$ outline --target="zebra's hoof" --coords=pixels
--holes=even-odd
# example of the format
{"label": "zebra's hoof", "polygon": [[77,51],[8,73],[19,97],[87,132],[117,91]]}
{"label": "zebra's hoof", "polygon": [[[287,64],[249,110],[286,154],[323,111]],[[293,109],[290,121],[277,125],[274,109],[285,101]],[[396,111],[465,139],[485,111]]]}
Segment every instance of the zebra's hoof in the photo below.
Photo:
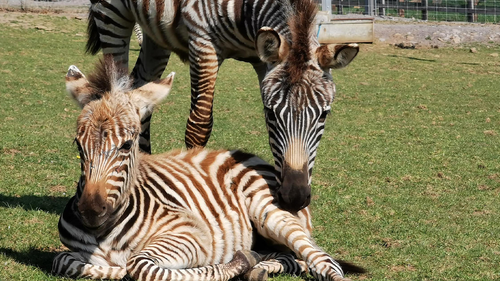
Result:
{"label": "zebra's hoof", "polygon": [[268,272],[266,269],[262,268],[253,268],[250,270],[243,276],[245,281],[266,281],[268,278]]}
{"label": "zebra's hoof", "polygon": [[235,254],[232,260],[233,261],[237,262],[241,262],[244,266],[244,272],[248,271],[258,263],[259,263],[261,259],[259,254],[253,251],[247,250],[238,250]]}

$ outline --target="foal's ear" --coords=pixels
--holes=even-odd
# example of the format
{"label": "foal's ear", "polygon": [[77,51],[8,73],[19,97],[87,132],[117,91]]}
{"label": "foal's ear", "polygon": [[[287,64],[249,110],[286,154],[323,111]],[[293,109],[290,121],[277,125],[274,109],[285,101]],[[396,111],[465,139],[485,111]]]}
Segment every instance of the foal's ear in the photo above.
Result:
{"label": "foal's ear", "polygon": [[71,65],[69,68],[67,73],[65,77],[66,83],[66,88],[69,94],[71,95],[81,108],[82,108],[89,102],[93,99],[92,90],[88,81],[83,73],[75,66]]}
{"label": "foal's ear", "polygon": [[282,37],[273,29],[269,27],[263,27],[258,31],[256,39],[256,49],[260,59],[264,62],[269,63],[273,63],[284,60],[288,56],[289,48],[288,42]]}
{"label": "foal's ear", "polygon": [[155,105],[159,104],[162,100],[166,98],[170,92],[173,83],[175,72],[173,72],[163,79],[151,82],[131,91],[130,94],[131,98],[135,105],[139,108],[140,112],[141,119],[152,114]]}
{"label": "foal's ear", "polygon": [[350,44],[346,45],[340,44],[330,44],[326,45],[322,45],[316,49],[316,54],[318,61],[319,65],[323,68],[327,68],[338,69],[342,68],[346,66],[355,58],[359,51],[359,47],[358,44]]}

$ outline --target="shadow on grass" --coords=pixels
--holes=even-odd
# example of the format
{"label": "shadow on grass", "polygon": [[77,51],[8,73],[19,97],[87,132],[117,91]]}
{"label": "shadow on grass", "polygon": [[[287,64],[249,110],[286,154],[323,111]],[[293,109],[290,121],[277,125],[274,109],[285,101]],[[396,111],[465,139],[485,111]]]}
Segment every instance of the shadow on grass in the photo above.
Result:
{"label": "shadow on grass", "polygon": [[461,62],[457,64],[468,65],[479,66],[482,64],[480,63],[473,63],[465,62]]}
{"label": "shadow on grass", "polygon": [[0,193],[0,206],[11,208],[20,207],[28,211],[37,210],[41,210],[49,213],[58,215],[62,213],[66,205],[70,198],[68,197],[39,196],[27,195],[18,197],[14,196],[7,196]]}
{"label": "shadow on grass", "polygon": [[425,59],[414,57],[403,56],[393,55],[387,55],[390,57],[401,58],[405,58],[410,60],[414,60],[426,62],[437,62],[437,60],[431,59]]}
{"label": "shadow on grass", "polygon": [[37,249],[31,248],[27,251],[19,252],[6,248],[0,248],[0,254],[4,255],[17,261],[18,262],[28,266],[33,266],[38,268],[46,274],[51,275],[52,260],[57,253],[55,252],[45,251]]}

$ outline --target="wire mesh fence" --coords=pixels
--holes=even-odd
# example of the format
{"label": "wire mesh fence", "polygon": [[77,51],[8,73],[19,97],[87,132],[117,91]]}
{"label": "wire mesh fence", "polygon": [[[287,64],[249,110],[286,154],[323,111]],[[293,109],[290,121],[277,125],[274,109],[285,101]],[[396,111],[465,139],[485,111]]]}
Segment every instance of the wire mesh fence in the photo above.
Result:
{"label": "wire mesh fence", "polygon": [[379,15],[420,19],[435,21],[464,21],[486,23],[500,23],[500,0],[330,0],[333,14],[350,14]]}

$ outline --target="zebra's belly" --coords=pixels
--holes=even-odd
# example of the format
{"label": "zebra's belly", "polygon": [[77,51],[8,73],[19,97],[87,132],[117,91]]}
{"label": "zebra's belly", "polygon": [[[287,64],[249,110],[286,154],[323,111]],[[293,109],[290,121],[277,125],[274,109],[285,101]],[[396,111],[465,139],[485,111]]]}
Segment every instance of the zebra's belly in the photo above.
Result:
{"label": "zebra's belly", "polygon": [[141,27],[146,35],[152,39],[159,46],[165,49],[173,51],[182,57],[187,56],[188,52],[188,45],[187,38],[181,30],[183,26],[175,28],[172,23],[167,21],[162,21],[159,25],[141,22],[138,22]]}
{"label": "zebra's belly", "polygon": [[[206,243],[205,248],[210,252],[209,256],[201,260],[198,266],[203,266],[213,264],[226,263],[230,261],[238,250],[250,250],[253,242],[253,236],[252,225],[248,219],[242,219],[242,215],[247,215],[237,212],[229,212],[226,210],[220,210],[220,217],[215,216],[209,220],[204,231],[209,235],[212,236],[212,239],[205,239]],[[204,214],[205,218],[211,215]]]}

